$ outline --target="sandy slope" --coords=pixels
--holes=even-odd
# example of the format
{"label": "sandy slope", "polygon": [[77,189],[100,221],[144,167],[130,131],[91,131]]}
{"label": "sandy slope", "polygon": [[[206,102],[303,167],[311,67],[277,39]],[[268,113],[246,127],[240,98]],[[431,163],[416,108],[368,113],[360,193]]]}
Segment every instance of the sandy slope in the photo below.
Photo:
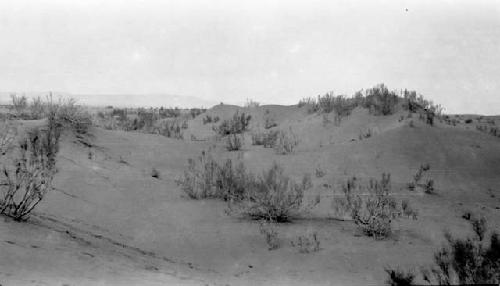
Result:
{"label": "sandy slope", "polygon": [[[275,161],[281,162],[289,174],[298,178],[303,172],[313,173],[318,164],[328,172],[324,178],[314,178],[315,187],[306,194],[306,199],[313,199],[318,192],[322,197],[321,203],[305,218],[279,227],[283,248],[269,252],[257,223],[225,215],[225,203],[216,201],[195,201],[185,198],[175,181],[183,172],[188,158],[196,156],[214,142],[210,123],[204,126],[200,116],[191,121],[188,132],[209,141],[179,141],[159,136],[94,129],[90,148],[69,135],[62,142],[57,165],[56,190],[48,195],[28,225],[7,221],[0,221],[0,281],[10,284],[30,284],[32,279],[41,284],[133,284],[137,285],[174,284],[292,285],[351,285],[382,284],[385,278],[384,267],[390,265],[416,267],[430,262],[434,250],[441,245],[444,228],[463,235],[470,233],[468,223],[460,218],[465,210],[473,210],[486,216],[492,228],[499,229],[500,215],[500,139],[464,127],[426,126],[417,120],[414,128],[408,127],[408,120],[398,121],[401,114],[385,117],[374,117],[359,108],[338,127],[331,123],[324,125],[322,116],[310,115],[295,107],[268,106],[247,110],[253,117],[252,129],[262,128],[266,108],[282,128],[292,127],[302,140],[297,154],[284,156],[275,155],[272,150],[246,144],[243,159],[250,169],[259,172]],[[323,184],[337,186],[350,176],[362,178],[379,177],[382,172],[392,173],[393,189],[397,196],[409,198],[420,213],[419,220],[402,219],[394,224],[395,234],[391,240],[379,241],[360,236],[352,222],[335,220],[331,203],[334,193]],[[437,196],[410,192],[404,187],[422,163],[429,163],[438,191]],[[310,230],[318,231],[322,251],[308,254],[298,253],[289,241]],[[217,106],[206,113],[228,119],[237,108],[233,106]],[[360,141],[357,135],[368,128],[374,130],[374,136]],[[219,141],[216,153],[223,157],[236,157],[227,153]],[[152,167],[159,171],[160,179],[151,177]]]}

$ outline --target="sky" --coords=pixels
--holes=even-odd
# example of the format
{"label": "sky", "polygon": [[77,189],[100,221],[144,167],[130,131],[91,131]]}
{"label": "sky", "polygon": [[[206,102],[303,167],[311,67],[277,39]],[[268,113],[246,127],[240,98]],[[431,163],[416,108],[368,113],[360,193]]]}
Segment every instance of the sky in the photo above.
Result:
{"label": "sky", "polygon": [[374,0],[366,1],[320,0],[299,1],[289,0],[137,0],[133,1],[1,0],[0,5],[0,91],[5,99],[7,92],[32,93],[52,91],[71,94],[84,104],[140,105],[145,106],[186,104],[207,106],[218,102],[241,104],[249,99],[268,104],[296,104],[299,99],[332,91],[338,94],[352,95],[356,91],[384,83],[391,89],[412,89],[443,105],[448,113],[500,114],[500,1],[441,1]]}

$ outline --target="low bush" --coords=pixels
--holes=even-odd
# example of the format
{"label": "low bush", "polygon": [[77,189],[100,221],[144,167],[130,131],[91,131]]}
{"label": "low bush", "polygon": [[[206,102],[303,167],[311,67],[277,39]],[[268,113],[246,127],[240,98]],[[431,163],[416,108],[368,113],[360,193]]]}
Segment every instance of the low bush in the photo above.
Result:
{"label": "low bush", "polygon": [[295,240],[291,241],[291,245],[296,248],[297,248],[300,253],[307,253],[316,252],[320,250],[320,242],[318,238],[317,232],[313,232],[309,233],[306,233],[308,234],[298,236]]}
{"label": "low bush", "polygon": [[240,135],[234,134],[230,134],[232,135],[228,135],[226,139],[226,149],[229,151],[240,151],[243,145],[243,141]]}
{"label": "low bush", "polygon": [[235,198],[230,200],[229,207],[230,212],[236,213],[250,217],[250,218],[259,220],[263,219],[275,222],[285,222],[290,220],[299,213],[301,207],[303,202],[304,191],[311,187],[311,180],[310,176],[304,175],[302,182],[298,184],[284,174],[284,169],[275,162],[271,168],[258,177],[248,176],[249,182],[245,191],[243,198]]}
{"label": "low bush", "polygon": [[396,105],[399,101],[398,97],[395,92],[389,91],[387,87],[383,84],[379,84],[372,88],[366,90],[365,107],[369,109],[371,114],[378,115],[390,115],[394,113]]}
{"label": "low bush", "polygon": [[261,234],[265,235],[268,248],[269,251],[277,249],[281,246],[280,245],[279,232],[278,234],[276,223],[272,222],[273,221],[262,220],[260,223],[259,229]]}
{"label": "low bush", "polygon": [[357,226],[362,230],[365,235],[374,237],[376,239],[384,239],[390,236],[391,232],[391,220],[400,217],[402,213],[395,198],[390,195],[391,186],[390,179],[390,174],[382,174],[381,180],[377,180],[371,179],[367,186],[360,185],[355,177],[351,178],[343,185],[342,190],[344,194],[344,198],[335,198],[334,205],[337,209],[337,213],[347,213],[354,221]]}
{"label": "low bush", "polygon": [[[274,145],[273,147],[275,151],[276,154],[284,155],[292,153],[294,153],[299,143],[299,141],[298,136],[294,133],[292,129],[291,128],[287,131],[280,130],[278,133],[273,133],[272,137],[269,140],[273,142],[267,142]],[[276,134],[276,137],[274,137],[274,134]]]}
{"label": "low bush", "polygon": [[28,133],[27,137],[20,141],[18,156],[15,158],[11,167],[4,166],[2,173],[4,182],[0,186],[1,191],[0,204],[0,213],[13,218],[19,221],[27,220],[33,210],[52,188],[52,182],[55,171],[55,157],[57,153],[60,130],[49,129],[44,131],[34,129]]}
{"label": "low bush", "polygon": [[[431,285],[462,285],[485,284],[492,285],[500,283],[500,241],[498,233],[492,233],[488,242],[484,241],[486,229],[481,227],[481,235],[476,232],[477,237],[461,239],[462,238],[455,238],[449,233],[445,233],[446,245],[434,253],[434,258],[433,265],[429,267],[423,267],[421,270],[422,279]],[[393,285],[413,285],[413,279],[408,279],[409,284],[390,284]],[[389,273],[389,281],[398,281]],[[406,275],[401,275],[397,274],[394,277],[409,277]],[[479,223],[485,226],[486,221]],[[471,221],[473,226],[475,222]]]}
{"label": "low bush", "polygon": [[211,198],[227,200],[229,199],[238,200],[242,199],[248,186],[252,181],[251,174],[248,173],[243,163],[233,164],[230,159],[226,160],[222,165],[214,160],[210,149],[204,152],[196,159],[188,159],[188,169],[185,171],[182,179],[177,180],[177,184],[180,185],[189,198],[196,199],[202,199]]}
{"label": "low bush", "polygon": [[214,127],[214,131],[215,131],[220,135],[224,136],[232,134],[240,134],[247,130],[247,128],[251,119],[251,116],[244,113],[239,114],[239,112],[236,112],[233,116],[233,118],[229,120],[224,120],[218,127]]}

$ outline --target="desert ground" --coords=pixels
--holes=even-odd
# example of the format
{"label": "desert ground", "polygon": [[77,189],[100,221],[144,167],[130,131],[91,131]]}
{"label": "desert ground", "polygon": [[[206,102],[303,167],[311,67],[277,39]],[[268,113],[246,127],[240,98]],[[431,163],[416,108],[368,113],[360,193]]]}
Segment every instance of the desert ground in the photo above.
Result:
{"label": "desert ground", "polygon": [[[53,186],[26,221],[19,222],[7,216],[0,218],[0,285],[9,285],[383,285],[387,279],[386,267],[397,267],[416,270],[431,263],[435,252],[445,241],[445,230],[458,237],[473,236],[473,231],[463,214],[469,213],[486,218],[489,232],[500,231],[500,138],[477,129],[480,120],[499,125],[500,118],[475,115],[449,115],[456,123],[448,124],[437,117],[432,126],[414,114],[410,119],[400,103],[392,114],[379,116],[358,105],[337,123],[333,113],[308,112],[307,107],[270,105],[236,106],[221,104],[212,107],[194,117],[187,116],[182,140],[148,132],[119,130],[92,125],[84,136],[68,131],[63,132],[59,141]],[[188,167],[188,160],[209,149],[218,161],[229,159],[242,162],[250,172],[259,175],[276,161],[288,176],[298,182],[303,174],[310,174],[312,186],[304,190],[302,206],[310,205],[286,222],[273,222],[279,246],[271,250],[262,231],[261,221],[228,212],[228,201],[215,198],[190,199],[179,183]],[[364,182],[381,177],[382,173],[390,173],[391,196],[398,201],[407,200],[418,213],[416,217],[397,217],[390,222],[391,233],[382,240],[364,234],[349,215],[339,215],[335,207],[335,198],[343,198],[342,187],[353,176]],[[252,133],[265,130],[266,118],[271,118],[274,124],[268,130],[293,130],[298,140],[295,150],[287,154],[277,154],[274,149],[252,144]],[[225,137],[219,136],[214,128],[237,113],[251,115],[248,127],[241,135],[243,145],[236,151],[227,151]],[[2,136],[21,137],[31,128],[48,124],[46,119],[31,120],[12,118],[2,120]],[[430,166],[424,178],[434,180],[433,193],[426,193],[421,187],[410,191],[408,184],[423,163]],[[311,251],[300,251],[295,242],[297,237],[315,233],[319,246]],[[206,116],[221,118],[217,123],[204,123]],[[12,155],[14,151],[7,151],[2,160]],[[98,110],[92,110],[94,118]]]}

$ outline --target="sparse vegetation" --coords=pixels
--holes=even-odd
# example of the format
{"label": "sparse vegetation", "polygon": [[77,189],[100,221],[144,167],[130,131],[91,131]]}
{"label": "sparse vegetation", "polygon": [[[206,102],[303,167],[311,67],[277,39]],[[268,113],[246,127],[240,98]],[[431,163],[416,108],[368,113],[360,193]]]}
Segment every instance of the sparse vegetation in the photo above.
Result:
{"label": "sparse vegetation", "polygon": [[275,162],[270,169],[266,171],[260,176],[256,177],[252,175],[247,176],[248,181],[244,196],[240,197],[232,198],[229,203],[229,208],[230,212],[244,215],[257,220],[263,219],[275,222],[285,222],[290,220],[299,213],[303,200],[304,191],[311,187],[311,180],[310,176],[304,175],[302,182],[298,184],[284,174],[283,168]]}
{"label": "sparse vegetation", "polygon": [[[362,186],[358,183],[358,179],[354,177],[348,180],[343,186],[342,190],[344,194],[344,198],[337,198],[334,202],[338,212],[343,213],[348,213],[358,227],[362,230],[365,235],[374,237],[376,239],[384,239],[390,236],[391,232],[391,220],[399,217],[403,214],[395,198],[391,196],[390,192],[391,188],[390,178],[390,174],[382,174],[381,180],[370,179],[368,186]],[[409,204],[406,203],[407,212],[409,212]],[[412,215],[417,213],[412,210]],[[363,196],[360,194],[367,194]]]}
{"label": "sparse vegetation", "polygon": [[231,134],[226,137],[226,149],[229,151],[240,151],[243,145],[243,141],[240,135],[235,134]]}
{"label": "sparse vegetation", "polygon": [[233,116],[233,118],[229,120],[224,120],[218,127],[214,127],[214,131],[215,131],[220,135],[224,136],[232,134],[240,134],[247,130],[247,128],[251,119],[251,116],[244,113],[242,113],[236,112]]}
{"label": "sparse vegetation", "polygon": [[276,223],[271,221],[266,220],[262,220],[259,224],[259,229],[261,234],[265,235],[267,246],[268,244],[268,249],[269,251],[277,249],[280,247],[280,241]]}
{"label": "sparse vegetation", "polygon": [[29,132],[26,138],[22,139],[19,144],[17,156],[14,158],[12,166],[3,166],[3,184],[0,185],[1,192],[0,203],[0,213],[13,218],[19,221],[27,220],[33,210],[52,188],[52,182],[55,171],[55,159],[58,149],[60,130],[55,124],[49,125],[48,129],[43,131],[39,129],[34,129]]}
{"label": "sparse vegetation", "polygon": [[[276,134],[276,138],[275,141],[273,137],[269,138],[269,141],[273,141],[267,143],[273,143],[274,145],[273,147],[276,153],[277,154],[284,155],[294,153],[299,143],[299,141],[298,136],[294,133],[292,129],[291,128],[287,131],[280,130],[278,133],[272,133],[272,135]],[[265,146],[268,144],[264,144]]]}
{"label": "sparse vegetation", "polygon": [[[422,279],[430,284],[439,285],[451,285],[496,284],[500,283],[500,240],[498,234],[494,232],[490,235],[489,243],[484,241],[486,230],[486,221],[481,219],[470,221],[474,229],[477,236],[473,238],[455,238],[449,233],[445,233],[446,245],[434,253],[434,265],[427,267],[423,267],[421,270]],[[478,232],[475,225],[475,221],[480,221],[481,228]],[[413,285],[413,279],[410,279],[408,284],[390,284],[393,285]],[[396,277],[408,277],[407,275],[403,275],[397,274]],[[391,276],[388,280],[393,281],[391,273],[387,272]],[[405,273],[401,271],[398,273]]]}
{"label": "sparse vegetation", "polygon": [[318,238],[317,232],[310,232],[304,235],[299,235],[295,240],[291,241],[291,245],[296,248],[297,248],[300,253],[307,253],[316,252],[320,250],[320,242]]}

